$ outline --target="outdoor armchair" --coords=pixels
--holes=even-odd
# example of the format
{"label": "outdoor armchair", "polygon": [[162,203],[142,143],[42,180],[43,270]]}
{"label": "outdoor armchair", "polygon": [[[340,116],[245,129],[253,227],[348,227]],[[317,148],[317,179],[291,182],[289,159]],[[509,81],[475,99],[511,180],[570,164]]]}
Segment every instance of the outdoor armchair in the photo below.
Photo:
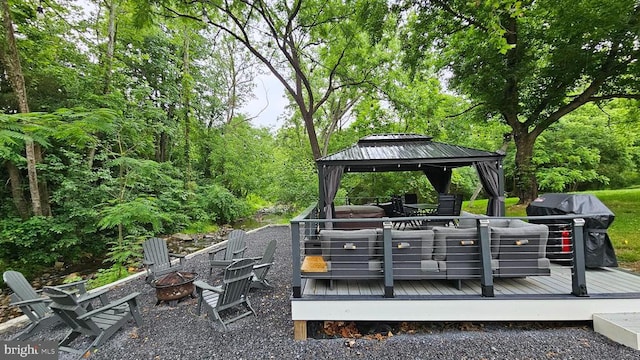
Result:
{"label": "outdoor armchair", "polygon": [[251,288],[257,288],[262,289],[272,287],[266,279],[267,274],[273,264],[275,251],[276,250],[277,242],[276,240],[271,240],[267,245],[264,252],[263,256],[255,259],[257,262],[253,268],[253,276],[251,286]]}
{"label": "outdoor armchair", "polygon": [[[26,329],[15,336],[13,340],[23,340],[27,339],[41,329],[56,325],[62,321],[48,306],[51,300],[41,295],[42,290],[35,290],[21,273],[16,271],[7,271],[3,273],[3,280],[9,286],[13,292],[10,305],[19,307],[22,312],[29,318],[30,322]],[[108,301],[104,292],[86,293],[85,280],[75,282],[57,286],[57,288],[74,291],[77,301],[90,309],[92,300],[99,298],[103,304]]]}
{"label": "outdoor armchair", "polygon": [[225,268],[236,260],[244,257],[244,253],[246,249],[246,233],[242,230],[233,230],[228,237],[226,247],[222,247],[210,252],[209,251],[210,270],[209,275],[211,275],[214,268]]}
{"label": "outdoor armchair", "polygon": [[[82,306],[72,294],[58,288],[46,286],[43,291],[52,301],[50,307],[71,329],[59,344],[60,351],[69,352],[78,355],[78,359],[87,357],[112,336],[130,320],[134,320],[139,327],[143,324],[138,309],[136,298],[140,293],[136,292],[107,304],[99,308],[89,311]],[[77,349],[70,346],[77,337],[88,336],[94,339],[89,346]]]}
{"label": "outdoor armchair", "polygon": [[[165,274],[176,271],[183,271],[185,255],[169,253],[165,239],[153,237],[146,240],[143,244],[143,251],[144,255],[143,264],[147,273],[146,282],[149,283]],[[172,263],[172,258],[176,258],[179,259],[179,263],[175,264]]]}
{"label": "outdoor armchair", "polygon": [[[203,305],[210,319],[219,321],[226,332],[227,324],[247,316],[256,314],[249,300],[248,295],[253,276],[253,268],[256,262],[252,259],[240,259],[225,268],[223,282],[222,286],[212,286],[203,281],[198,280],[194,282],[198,296],[197,314],[200,315]],[[232,314],[236,316],[224,320],[221,313],[226,310],[242,307],[243,305],[247,310],[239,310]]]}

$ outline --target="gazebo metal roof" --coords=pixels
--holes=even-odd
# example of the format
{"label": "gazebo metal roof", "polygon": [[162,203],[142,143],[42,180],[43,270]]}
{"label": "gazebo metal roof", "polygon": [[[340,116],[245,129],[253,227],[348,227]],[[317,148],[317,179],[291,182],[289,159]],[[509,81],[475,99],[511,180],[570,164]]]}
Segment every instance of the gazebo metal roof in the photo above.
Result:
{"label": "gazebo metal roof", "polygon": [[487,214],[500,216],[504,214],[504,177],[502,166],[503,153],[487,151],[432,141],[432,137],[418,134],[380,134],[364,137],[351,147],[316,160],[319,180],[321,214],[324,215],[333,200],[343,173],[350,172],[423,171],[437,192],[448,193],[451,177],[451,169],[463,166],[474,166],[486,191],[491,194]]}
{"label": "gazebo metal roof", "polygon": [[419,170],[422,165],[436,165],[452,167],[468,166],[477,162],[503,159],[503,154],[432,141],[430,136],[411,134],[382,134],[368,136],[361,139],[353,146],[317,160],[318,165],[339,165],[346,166],[345,172],[396,171],[411,171]]}

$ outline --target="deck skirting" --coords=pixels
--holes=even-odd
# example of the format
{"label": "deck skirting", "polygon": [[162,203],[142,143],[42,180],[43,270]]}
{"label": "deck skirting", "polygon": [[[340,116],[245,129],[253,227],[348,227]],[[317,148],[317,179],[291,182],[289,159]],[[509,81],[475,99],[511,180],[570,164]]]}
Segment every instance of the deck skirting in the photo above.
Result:
{"label": "deck skirting", "polygon": [[640,298],[602,298],[594,297],[582,298],[572,297],[552,299],[537,298],[539,299],[474,298],[465,300],[459,299],[426,300],[394,298],[390,299],[331,300],[325,299],[291,299],[292,320],[317,321],[331,320],[336,321],[591,321],[594,313],[611,312],[633,312],[640,308]]}

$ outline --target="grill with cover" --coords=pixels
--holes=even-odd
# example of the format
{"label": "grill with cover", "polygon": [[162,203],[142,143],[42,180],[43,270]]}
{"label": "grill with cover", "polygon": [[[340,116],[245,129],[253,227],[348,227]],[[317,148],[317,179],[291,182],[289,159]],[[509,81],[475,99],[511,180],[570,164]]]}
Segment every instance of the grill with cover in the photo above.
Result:
{"label": "grill with cover", "polygon": [[[585,266],[592,268],[601,267],[618,267],[617,260],[607,230],[613,221],[615,216],[596,196],[589,194],[546,193],[540,196],[530,203],[526,210],[528,216],[565,215],[576,214],[584,215],[585,224],[584,229]],[[547,257],[551,259],[564,260],[571,259],[573,249],[570,243],[570,232],[571,226],[569,220],[539,220],[531,219],[530,222],[547,224],[550,230],[547,248]]]}

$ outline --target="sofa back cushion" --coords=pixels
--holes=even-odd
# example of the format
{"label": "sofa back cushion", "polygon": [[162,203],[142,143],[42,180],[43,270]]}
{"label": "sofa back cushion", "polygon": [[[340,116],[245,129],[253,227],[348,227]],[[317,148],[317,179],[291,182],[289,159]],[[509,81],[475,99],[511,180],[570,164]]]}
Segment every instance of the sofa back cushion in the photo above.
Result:
{"label": "sofa back cushion", "polygon": [[513,219],[509,222],[509,226],[507,227],[514,228],[518,228],[527,227],[533,225],[520,219]]}
{"label": "sofa back cushion", "polygon": [[416,246],[412,244],[419,244],[420,247],[421,257],[422,260],[431,260],[433,255],[434,243],[434,232],[431,230],[391,230],[391,236],[394,241],[406,242],[414,246]]}
{"label": "sofa back cushion", "polygon": [[458,223],[457,227],[460,228],[477,228],[477,224],[478,218],[486,218],[487,216],[488,215],[479,214],[475,214],[464,211],[461,211],[461,214],[459,220],[458,218]]}
{"label": "sofa back cushion", "polygon": [[510,223],[511,223],[512,219],[499,219],[501,218],[496,219],[490,218],[489,221],[489,226],[494,227],[509,227]]}
{"label": "sofa back cushion", "polygon": [[548,226],[541,224],[532,224],[519,220],[513,220],[512,222],[520,221],[522,223],[517,223],[509,227],[497,227],[491,226],[490,229],[492,247],[495,242],[500,248],[500,245],[511,245],[516,242],[528,246],[536,246],[537,248],[538,258],[544,258],[546,255],[546,246],[548,239]]}
{"label": "sofa back cushion", "polygon": [[477,230],[475,227],[471,228],[465,228],[445,227],[437,226],[433,228],[434,236],[434,241],[433,260],[442,261],[446,260],[447,254],[447,243],[452,242],[475,241],[476,245],[479,239]]}
{"label": "sofa back cushion", "polygon": [[368,256],[372,257],[375,255],[375,251],[377,244],[377,234],[376,229],[363,229],[361,230],[324,230],[320,231],[320,238],[322,254],[326,259],[330,259],[331,255],[332,249],[342,249],[347,244],[353,244],[356,246],[366,246]]}

